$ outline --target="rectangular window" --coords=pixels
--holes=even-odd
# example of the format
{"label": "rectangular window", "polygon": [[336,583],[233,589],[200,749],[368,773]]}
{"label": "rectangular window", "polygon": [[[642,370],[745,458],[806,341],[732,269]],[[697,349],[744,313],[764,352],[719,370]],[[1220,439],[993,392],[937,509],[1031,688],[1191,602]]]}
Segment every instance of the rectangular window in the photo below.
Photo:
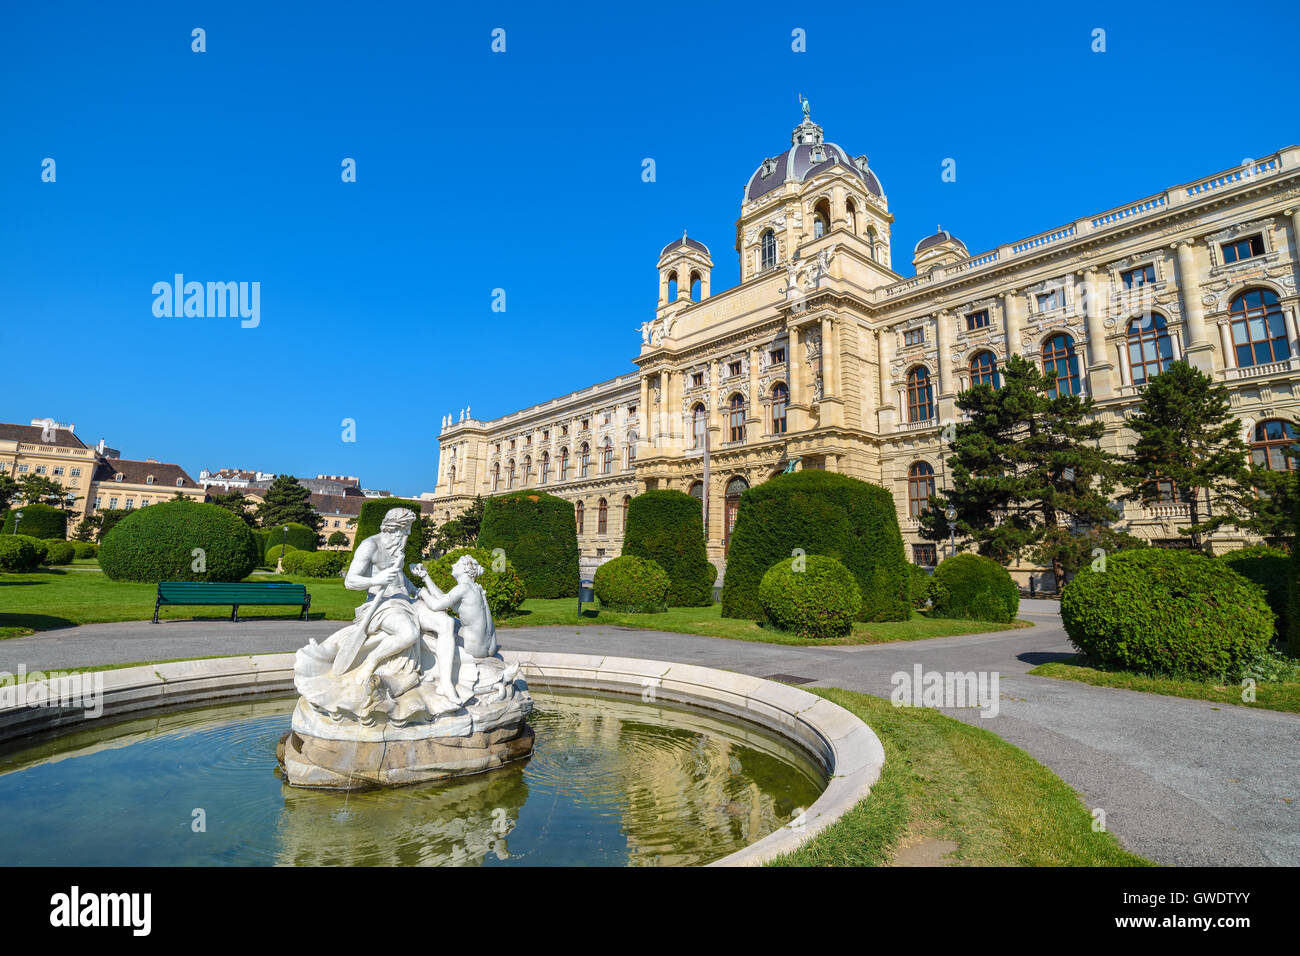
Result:
{"label": "rectangular window", "polygon": [[924,343],[924,329],[920,328],[906,330],[904,333],[904,345],[909,346],[918,345]]}
{"label": "rectangular window", "polygon": [[1064,307],[1064,297],[1062,291],[1055,289],[1045,293],[1038,294],[1036,298],[1038,312],[1045,312]]}
{"label": "rectangular window", "polygon": [[127,498],[125,501],[125,510],[132,510],[134,507],[134,498]]}
{"label": "rectangular window", "polygon": [[731,376],[737,376],[741,374],[742,370],[742,363],[739,361],[734,361],[728,364],[728,374]]}
{"label": "rectangular window", "polygon": [[42,465],[37,465],[35,471],[36,475],[42,475],[46,473],[46,466]]}
{"label": "rectangular window", "polygon": [[542,441],[549,441],[549,430],[544,430],[542,434]]}
{"label": "rectangular window", "polygon": [[922,567],[934,567],[937,563],[937,550],[935,544],[915,544],[912,546],[913,554],[913,563]]}
{"label": "rectangular window", "polygon": [[55,466],[53,470],[53,476],[60,476],[64,475],[64,468],[60,466]]}
{"label": "rectangular window", "polygon": [[70,471],[70,476],[75,478],[76,477],[80,477],[81,473],[81,468],[72,468]]}
{"label": "rectangular window", "polygon": [[628,406],[628,416],[635,416],[637,412],[637,404],[632,404]]}
{"label": "rectangular window", "polygon": [[29,468],[28,464],[18,464],[17,469],[18,473],[27,473]]}
{"label": "rectangular window", "polygon": [[589,427],[589,419],[585,418],[581,420],[581,430],[587,430]]}
{"label": "rectangular window", "polygon": [[1265,254],[1264,247],[1261,233],[1229,243],[1223,244],[1222,248],[1224,264],[1228,264]]}
{"label": "rectangular window", "polygon": [[691,381],[692,387],[702,387],[704,383],[704,377],[703,372],[696,372],[692,374],[692,379]]}
{"label": "rectangular window", "polygon": [[968,330],[975,330],[985,328],[989,326],[989,315],[987,310],[982,310],[967,314],[966,325]]}
{"label": "rectangular window", "polygon": [[1156,279],[1154,264],[1147,265],[1120,273],[1124,289],[1129,289],[1155,283]]}
{"label": "rectangular window", "polygon": [[102,497],[97,495],[94,501],[94,508],[99,510],[102,506]]}
{"label": "rectangular window", "polygon": [[141,499],[140,506],[142,508],[147,507],[150,503],[148,499]]}
{"label": "rectangular window", "polygon": [[111,497],[109,505],[110,510],[116,510],[118,507],[118,497]]}
{"label": "rectangular window", "polygon": [[771,363],[775,365],[785,363],[785,348],[776,348],[771,351],[770,356]]}

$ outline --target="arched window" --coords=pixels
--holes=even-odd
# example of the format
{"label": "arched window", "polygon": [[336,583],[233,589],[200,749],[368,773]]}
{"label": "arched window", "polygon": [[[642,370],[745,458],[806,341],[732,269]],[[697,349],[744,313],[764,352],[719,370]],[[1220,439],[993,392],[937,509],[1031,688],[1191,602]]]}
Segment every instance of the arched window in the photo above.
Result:
{"label": "arched window", "polygon": [[1064,394],[1079,394],[1080,390],[1079,364],[1073,337],[1063,333],[1052,336],[1045,344],[1043,350],[1043,369],[1050,381],[1047,390],[1048,396],[1054,398]]}
{"label": "arched window", "polygon": [[1172,341],[1168,332],[1165,318],[1157,313],[1148,313],[1131,321],[1128,326],[1127,339],[1132,385],[1143,385],[1168,367],[1173,361]]}
{"label": "arched window", "polygon": [[867,240],[869,248],[869,252],[872,259],[876,261],[880,261],[877,244],[878,242],[878,235],[876,231],[873,227],[868,227],[867,232]]}
{"label": "arched window", "polygon": [[814,205],[813,218],[813,238],[817,239],[825,235],[830,229],[830,209],[828,200],[823,198]]}
{"label": "arched window", "polygon": [[668,300],[671,302],[676,300],[678,296],[678,281],[676,271],[673,271],[668,274]]}
{"label": "arched window", "polygon": [[636,458],[636,452],[639,439],[637,432],[630,432],[627,437],[627,441],[625,457],[626,464],[625,465],[626,470],[633,470]]}
{"label": "arched window", "polygon": [[741,496],[749,487],[744,478],[738,476],[731,479],[726,486],[724,505],[724,551],[729,549],[730,540],[738,512]]}
{"label": "arched window", "polygon": [[585,508],[583,503],[580,499],[575,506],[576,529],[578,534],[584,533],[584,522]]}
{"label": "arched window", "polygon": [[923,366],[917,366],[907,373],[908,422],[926,421],[934,418],[933,390],[928,370]]}
{"label": "arched window", "polygon": [[493,491],[498,490],[500,485],[500,463],[493,463],[493,479],[492,483]]}
{"label": "arched window", "polygon": [[525,457],[523,464],[522,479],[522,485],[527,486],[531,480],[532,468],[532,460],[530,455]]}
{"label": "arched window", "polygon": [[703,492],[704,486],[702,481],[696,481],[691,484],[688,493],[693,497],[702,502],[703,502]]}
{"label": "arched window", "polygon": [[930,500],[935,494],[934,470],[931,465],[923,461],[914,463],[910,468],[908,474],[909,514],[912,518],[917,518],[930,507]]}
{"label": "arched window", "polygon": [[568,448],[562,448],[560,455],[560,481],[564,481],[568,479],[569,463],[570,454]]}
{"label": "arched window", "polygon": [[784,384],[778,383],[772,388],[772,404],[771,409],[773,434],[786,434],[787,425],[788,389]]}
{"label": "arched window", "polygon": [[580,453],[580,477],[588,477],[590,465],[590,448],[588,443],[584,442],[581,446]]}
{"label": "arched window", "polygon": [[777,243],[773,229],[768,229],[761,235],[761,270],[766,271],[775,267],[777,263]]}
{"label": "arched window", "polygon": [[1000,383],[995,354],[987,349],[976,354],[970,361],[970,386],[987,385],[995,389],[999,387]]}
{"label": "arched window", "polygon": [[628,513],[630,505],[631,497],[630,495],[624,495],[622,503],[622,509],[621,528],[626,533]]}
{"label": "arched window", "polygon": [[614,455],[614,448],[612,440],[607,438],[603,447],[602,453],[601,474],[611,474],[613,471]]}
{"label": "arched window", "polygon": [[692,301],[700,301],[702,293],[702,281],[700,273],[696,272],[692,272],[690,276],[690,283],[689,296]]}
{"label": "arched window", "polygon": [[449,470],[449,484],[454,484],[456,477],[456,469],[455,465],[452,465]]}
{"label": "arched window", "polygon": [[745,440],[745,405],[744,398],[740,393],[736,393],[729,399],[729,438],[733,443]]}
{"label": "arched window", "polygon": [[598,504],[598,534],[606,534],[608,529],[608,506],[606,498],[600,498]]}
{"label": "arched window", "polygon": [[707,426],[705,409],[702,403],[698,403],[692,407],[692,429],[693,443],[692,448],[702,449],[705,441],[705,430]]}
{"label": "arched window", "polygon": [[507,468],[507,489],[514,489],[515,479],[515,473],[516,469],[515,462],[512,458],[508,463]]}
{"label": "arched window", "polygon": [[1287,471],[1296,469],[1295,459],[1286,453],[1294,448],[1297,437],[1294,427],[1288,422],[1274,419],[1261,422],[1255,427],[1251,450],[1253,464],[1257,467],[1275,471]]}
{"label": "arched window", "polygon": [[1269,290],[1253,289],[1242,293],[1232,300],[1229,309],[1237,366],[1244,367],[1283,361],[1291,356],[1283,314],[1277,296]]}
{"label": "arched window", "polygon": [[541,463],[540,484],[546,484],[549,479],[550,459],[549,452],[543,452]]}
{"label": "arched window", "polygon": [[851,198],[846,201],[846,216],[848,229],[852,234],[857,235],[857,213],[855,201]]}

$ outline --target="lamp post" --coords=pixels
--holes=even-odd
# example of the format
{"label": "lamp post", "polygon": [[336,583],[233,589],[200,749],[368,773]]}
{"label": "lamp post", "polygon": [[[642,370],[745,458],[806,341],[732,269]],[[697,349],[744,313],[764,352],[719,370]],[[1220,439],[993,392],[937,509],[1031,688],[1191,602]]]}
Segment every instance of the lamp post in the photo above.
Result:
{"label": "lamp post", "polygon": [[954,506],[950,503],[947,507],[945,513],[949,528],[950,548],[950,556],[955,555],[955,522],[957,515]]}
{"label": "lamp post", "polygon": [[14,534],[16,535],[20,532],[18,530],[23,514],[22,509],[14,512],[15,522]]}
{"label": "lamp post", "polygon": [[282,527],[282,550],[280,558],[281,566],[287,545],[287,536],[288,526],[287,524]]}

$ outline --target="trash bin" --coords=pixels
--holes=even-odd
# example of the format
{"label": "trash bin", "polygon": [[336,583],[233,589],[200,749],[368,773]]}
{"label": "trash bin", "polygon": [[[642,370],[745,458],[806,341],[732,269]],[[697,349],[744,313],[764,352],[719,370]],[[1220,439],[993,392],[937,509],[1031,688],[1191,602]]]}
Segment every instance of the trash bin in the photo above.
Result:
{"label": "trash bin", "polygon": [[594,588],[594,582],[590,579],[581,579],[580,582],[578,598],[578,614],[581,615],[582,607],[583,603],[591,603],[595,601]]}

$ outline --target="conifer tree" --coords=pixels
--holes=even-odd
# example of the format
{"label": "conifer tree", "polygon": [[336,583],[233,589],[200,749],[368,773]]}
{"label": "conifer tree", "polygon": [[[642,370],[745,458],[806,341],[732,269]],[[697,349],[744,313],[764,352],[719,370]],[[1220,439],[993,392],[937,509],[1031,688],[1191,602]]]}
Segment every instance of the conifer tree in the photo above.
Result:
{"label": "conifer tree", "polygon": [[267,490],[262,504],[258,506],[256,514],[259,524],[264,528],[291,523],[300,523],[319,533],[325,521],[310,504],[310,491],[299,483],[295,477],[290,475],[277,475]]}

